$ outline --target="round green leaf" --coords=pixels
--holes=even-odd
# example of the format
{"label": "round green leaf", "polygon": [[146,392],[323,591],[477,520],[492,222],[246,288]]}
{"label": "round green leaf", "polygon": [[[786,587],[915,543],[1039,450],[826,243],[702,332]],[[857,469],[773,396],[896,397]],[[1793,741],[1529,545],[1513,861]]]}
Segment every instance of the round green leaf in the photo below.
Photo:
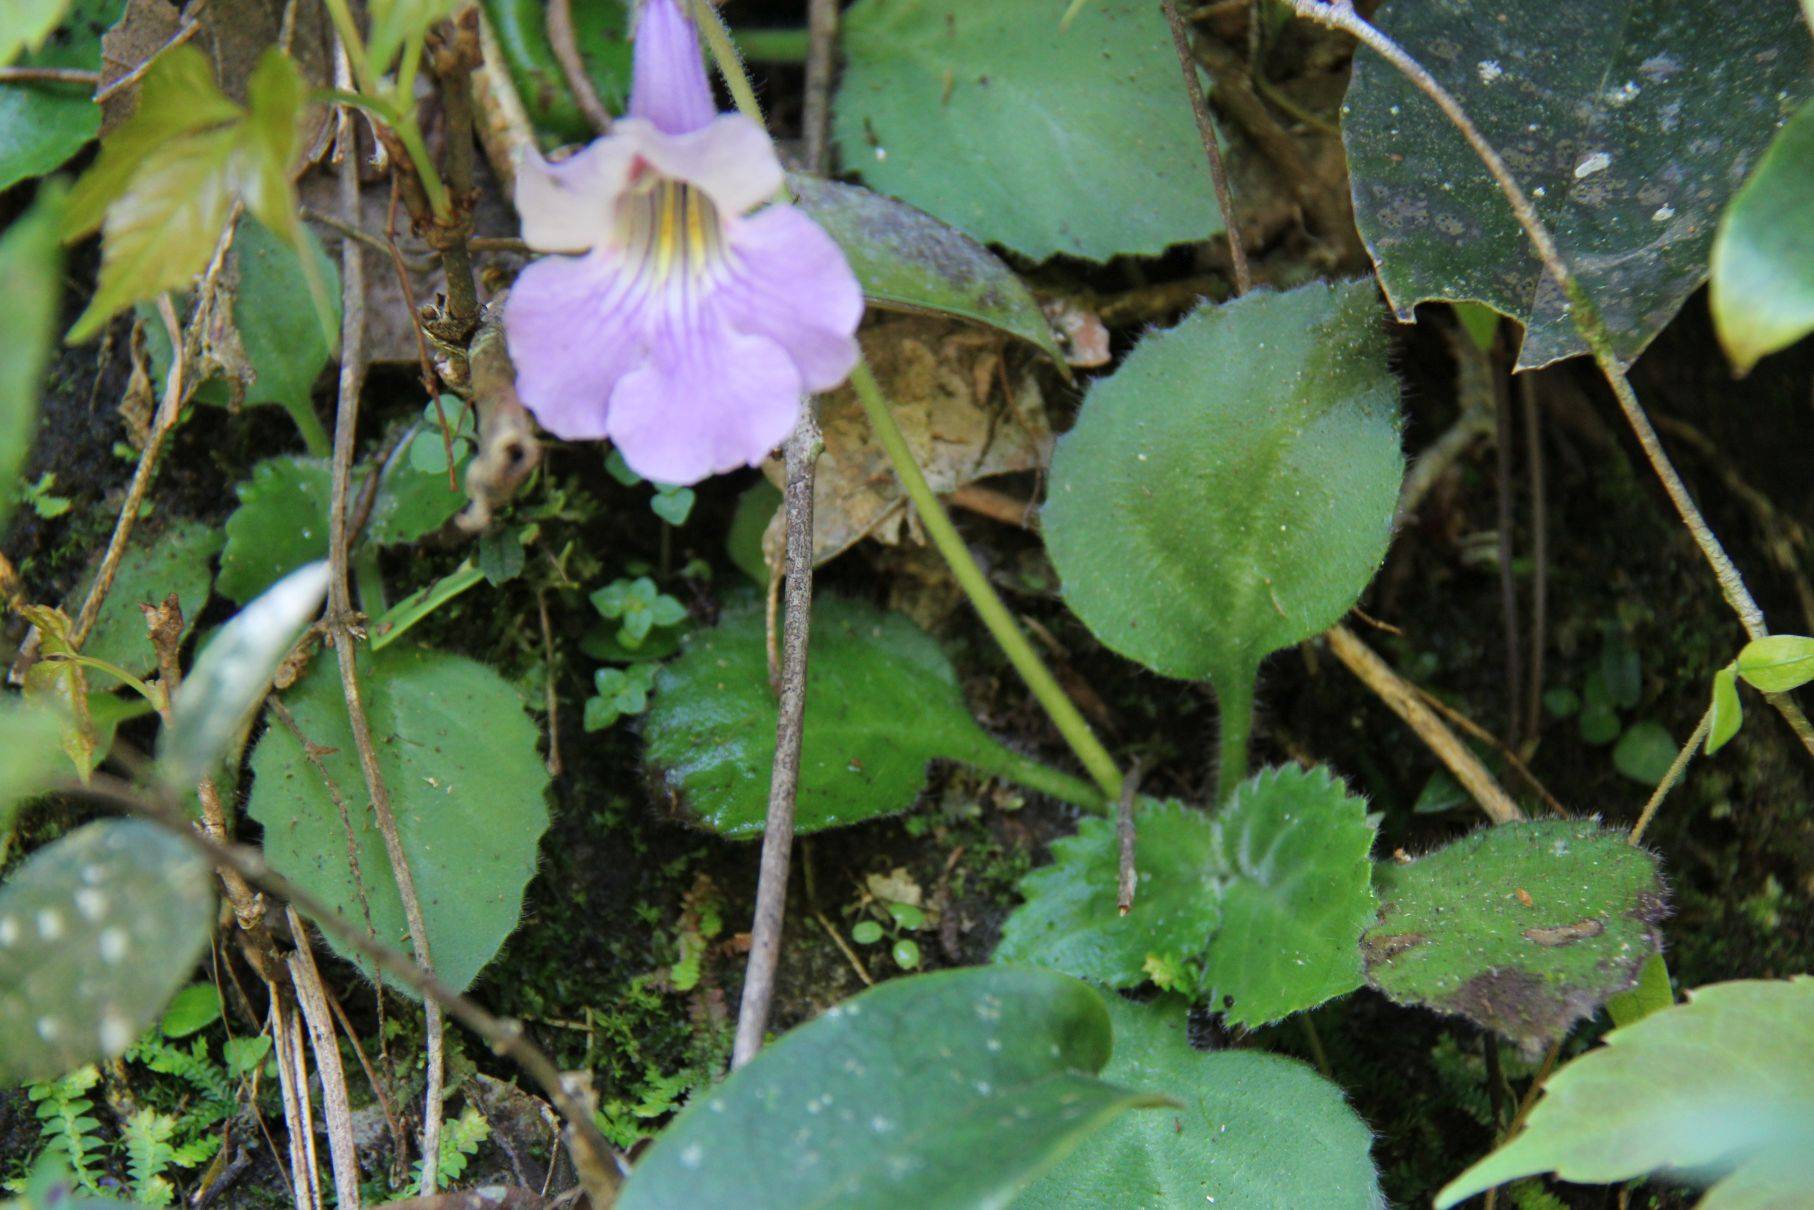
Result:
{"label": "round green leaf", "polygon": [[1595,1012],[1609,996],[1635,986],[1642,964],[1661,947],[1657,925],[1666,913],[1656,858],[1615,831],[1588,820],[1544,820],[1487,827],[1411,863],[1381,862],[1374,873],[1381,902],[1378,922],[1362,939],[1368,982],[1393,1000],[1458,1014],[1534,1050],[1563,1035],[1574,1022]]}
{"label": "round green leaf", "polygon": [[[523,890],[535,871],[537,844],[549,821],[543,796],[549,777],[537,749],[538,735],[517,692],[493,670],[462,657],[398,644],[362,662],[361,685],[383,777],[422,909],[432,961],[441,980],[458,991],[468,987],[520,920]],[[308,676],[283,697],[303,737],[316,746],[320,770],[288,727],[273,717],[253,752],[249,812],[263,827],[266,854],[272,865],[333,907],[356,926],[370,924],[379,940],[408,951],[409,941],[402,906],[364,788],[335,659],[317,659]],[[350,824],[358,872],[348,862]],[[359,959],[335,940],[335,948],[351,961]]]}
{"label": "round green leaf", "polygon": [[1665,727],[1653,720],[1641,720],[1626,729],[1615,746],[1612,756],[1615,767],[1621,774],[1645,786],[1655,786],[1660,783],[1673,763],[1679,747]]}
{"label": "round green leaf", "polygon": [[893,979],[839,1006],[783,1037],[687,1107],[639,1160],[617,1203],[620,1210],[720,1206],[751,1210],[840,1210],[882,1206],[997,1206],[1093,1132],[1132,1107],[1162,1103],[1161,1098],[1120,1088],[1095,1078],[1110,1052],[1110,1020],[1100,997],[1085,984],[1046,971],[980,968]]}
{"label": "round green leaf", "polygon": [[1772,635],[1748,643],[1741,651],[1736,662],[1737,673],[1756,689],[1766,693],[1788,692],[1814,680],[1814,638],[1796,635]]}
{"label": "round green leaf", "polygon": [[[1379,15],[1380,27],[1442,82],[1505,160],[1605,320],[1620,358],[1635,359],[1704,279],[1719,213],[1785,117],[1814,91],[1807,66],[1807,32],[1791,3],[1753,5],[1736,21],[1729,6],[1704,0],[1667,0],[1622,6],[1615,20],[1603,6],[1560,0],[1450,0],[1388,4]],[[1518,367],[1532,368],[1587,351],[1560,291],[1541,267],[1511,210],[1471,148],[1434,104],[1377,54],[1358,54],[1342,122],[1359,228],[1395,310],[1408,323],[1419,301],[1480,300],[1526,326]],[[1708,64],[1744,64],[1743,70],[1700,70]]]}
{"label": "round green leaf", "polygon": [[1200,956],[1221,919],[1222,909],[1213,874],[1214,827],[1208,814],[1175,801],[1142,800],[1135,808],[1136,895],[1131,910],[1123,917],[1118,906],[1119,847],[1115,822],[1103,817],[1083,817],[1075,835],[1052,842],[1053,863],[1027,874],[1018,887],[1025,900],[1006,920],[994,960],[1044,966],[1120,989],[1145,983],[1153,959],[1168,969],[1179,969]]}
{"label": "round green leaf", "polygon": [[[112,663],[135,675],[144,676],[156,669],[156,654],[148,635],[142,605],[161,605],[169,593],[176,592],[184,620],[185,636],[208,600],[213,576],[209,561],[221,549],[222,535],[216,527],[198,521],[181,521],[165,527],[157,536],[138,536],[122,557],[112,586],[83,649],[83,654]],[[69,600],[76,603],[85,598],[94,577],[89,575]]]}
{"label": "round green leaf", "polygon": [[882,938],[883,932],[881,925],[875,920],[862,920],[853,926],[851,933],[851,938],[856,944],[867,945],[874,944]]}
{"label": "round green leaf", "polygon": [[1764,355],[1783,349],[1814,330],[1814,259],[1807,250],[1814,247],[1814,210],[1807,202],[1814,194],[1814,102],[1808,102],[1778,134],[1751,177],[1734,197],[1723,217],[1712,250],[1710,306],[1719,337],[1740,374],[1746,372]]}
{"label": "round green leaf", "polygon": [[1143,1005],[1110,995],[1105,998],[1114,1027],[1114,1054],[1101,1073],[1105,1079],[1173,1097],[1182,1108],[1123,1116],[1089,1139],[1012,1203],[1014,1210],[1122,1210],[1129,1207],[1212,1207],[1216,1210],[1271,1210],[1282,1207],[1317,1207],[1321,1210],[1377,1210],[1385,1205],[1370,1156],[1371,1133],[1334,1085],[1295,1060],[1248,1050],[1193,1051],[1181,1002],[1170,998]]}
{"label": "round green leaf", "polygon": [[[969,715],[949,662],[935,642],[904,618],[840,599],[823,598],[814,604],[796,827],[801,834],[896,813],[911,807],[924,782],[927,762],[935,758],[970,759],[996,746]],[[690,635],[683,655],[661,670],[645,725],[645,759],[682,815],[730,838],[752,838],[764,830],[778,707],[768,677],[764,615],[759,607],[728,611],[717,627]]]}
{"label": "round green leaf", "polygon": [[9,1083],[52,1078],[90,1061],[118,1057],[158,1018],[167,1000],[187,979],[208,942],[216,906],[208,867],[181,840],[142,820],[108,820],[88,824],[35,853],[0,886],[0,1080]]}
{"label": "round green leaf", "polygon": [[1223,901],[1223,920],[1210,945],[1202,974],[1212,1002],[1234,1024],[1251,1027],[1269,1023],[1360,987],[1363,980],[1357,941],[1376,915],[1368,854],[1374,836],[1364,801],[1352,795],[1323,767],[1306,770],[1292,764],[1261,772],[1242,784],[1215,817],[1211,863]]}
{"label": "round green leaf", "polygon": [[1285,293],[1257,292],[1225,305],[1200,308],[1175,327],[1144,339],[1115,374],[1092,385],[1074,429],[1058,443],[1042,529],[1069,605],[1104,644],[1162,674],[1186,679],[1249,680],[1263,656],[1325,630],[1350,609],[1386,554],[1402,474],[1396,382],[1389,371],[1379,309],[1371,283],[1312,284]]}
{"label": "round green leaf", "polygon": [[1786,1207],[1805,1205],[1813,1177],[1807,1157],[1814,1148],[1814,978],[1803,976],[1786,981],[1737,981],[1706,986],[1691,993],[1688,1002],[1656,1012],[1607,1035],[1606,1044],[1567,1064],[1551,1077],[1523,1132],[1451,1183],[1436,1197],[1439,1210],[1516,1177],[1549,1171],[1568,1181],[1606,1183],[1657,1173],[1716,1183],[1702,1207]]}
{"label": "round green leaf", "polygon": [[1077,12],[1069,28],[1061,30],[1062,7],[1047,0],[991,0],[986,4],[953,4],[945,0],[860,0],[845,13],[843,35],[846,66],[834,109],[834,132],[846,166],[860,171],[870,184],[966,231],[985,243],[999,243],[1038,261],[1060,253],[1100,260],[1122,253],[1157,253],[1173,244],[1207,238],[1222,229],[1213,189],[1165,20],[1157,6],[1137,0],[1097,0]]}

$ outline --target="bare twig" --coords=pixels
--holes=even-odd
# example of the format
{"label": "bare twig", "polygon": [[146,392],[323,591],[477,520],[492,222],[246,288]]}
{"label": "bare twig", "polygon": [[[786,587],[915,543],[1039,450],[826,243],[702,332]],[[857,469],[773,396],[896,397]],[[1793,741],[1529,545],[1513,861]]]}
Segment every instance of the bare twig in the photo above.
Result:
{"label": "bare twig", "polygon": [[785,611],[780,693],[775,750],[751,940],[733,1049],[732,1068],[746,1064],[760,1050],[766,1031],[780,947],[792,843],[806,692],[812,585],[814,469],[822,444],[810,400],[785,448],[786,486],[784,497],[786,532]]}
{"label": "bare twig", "polygon": [[[437,81],[444,114],[445,174],[451,202],[450,215],[426,228],[426,239],[440,255],[448,292],[445,305],[427,325],[430,333],[446,344],[462,351],[480,324],[480,306],[468,242],[472,234],[476,184],[477,145],[475,140],[471,78],[481,59],[478,6],[472,5],[430,31],[428,63]],[[464,355],[454,376],[459,386],[465,386]]]}
{"label": "bare twig", "polygon": [[281,985],[271,983],[269,1000],[270,1024],[287,1131],[293,1203],[297,1210],[322,1210],[319,1168],[316,1161],[312,1110],[309,1101],[309,1083],[300,1022],[288,1003]]}
{"label": "bare twig", "polygon": [[559,742],[559,725],[557,679],[557,658],[554,644],[546,590],[537,593],[538,616],[544,651],[545,706],[548,717],[549,746],[546,767],[551,777],[558,777],[563,773]]}
{"label": "bare twig", "polygon": [[1515,472],[1510,391],[1493,354],[1479,350],[1465,333],[1456,345],[1466,344],[1479,354],[1490,385],[1495,417],[1495,487],[1498,566],[1500,593],[1508,745],[1514,749],[1520,746],[1524,701],[1519,609],[1515,560],[1513,477]]}
{"label": "bare twig", "polygon": [[1227,238],[1237,294],[1245,294],[1252,286],[1251,274],[1240,234],[1227,172],[1205,96],[1197,63],[1191,52],[1189,32],[1175,0],[1161,0],[1165,13],[1212,178]]}
{"label": "bare twig", "polygon": [[576,46],[570,0],[548,0],[545,19],[548,39],[565,81],[581,111],[599,134],[608,134],[612,126],[612,117],[601,101],[588,76]]}
{"label": "bare twig", "polygon": [[1531,556],[1533,569],[1530,606],[1531,613],[1529,655],[1521,735],[1527,751],[1533,748],[1538,734],[1547,639],[1548,577],[1547,503],[1540,403],[1537,392],[1538,379],[1530,372],[1519,377],[1518,384],[1525,428],[1529,491],[1531,498]]}
{"label": "bare twig", "polygon": [[186,15],[188,19],[169,40],[125,74],[111,81],[97,91],[93,98],[95,104],[103,104],[124,89],[137,84],[157,61],[168,51],[189,41],[201,30],[203,24],[199,18],[204,3],[196,3]]}
{"label": "bare twig", "polygon": [[[351,533],[348,509],[360,395],[365,369],[365,283],[363,254],[359,241],[345,240],[341,245],[342,305],[341,359],[333,452],[330,509],[330,572],[328,621],[337,655],[349,724],[377,826],[396,882],[414,954],[424,968],[434,970],[421,908],[378,761],[358,681],[348,566]],[[436,1182],[442,1114],[442,1092],[445,1071],[442,1009],[438,1001],[424,1001],[427,1062],[422,1148],[425,1191],[432,1192]],[[360,205],[357,156],[348,154],[339,165],[339,201],[346,221],[356,221]]]}
{"label": "bare twig", "polygon": [[1713,720],[1713,709],[1710,705],[1704,712],[1692,734],[1681,748],[1643,808],[1630,834],[1630,844],[1639,844],[1665,798],[1681,778],[1689,762],[1708,734]]}
{"label": "bare twig", "polygon": [[826,174],[830,163],[828,134],[830,114],[829,101],[835,65],[834,59],[839,20],[838,0],[808,0],[809,47],[805,71],[805,93],[803,111],[804,156],[807,167],[814,173]]}
{"label": "bare twig", "polygon": [[1467,747],[1426,704],[1417,691],[1356,636],[1340,624],[1324,633],[1331,651],[1341,663],[1379,697],[1405,722],[1443,763],[1495,824],[1523,820],[1524,814]]}
{"label": "bare twig", "polygon": [[1407,685],[1433,710],[1463,732],[1494,749],[1514,772],[1541,798],[1549,809],[1558,816],[1565,816],[1569,813],[1564,806],[1535,775],[1521,757],[1504,743],[1500,738],[1430,691],[1407,680]]}
{"label": "bare twig", "polygon": [[[1501,157],[1446,88],[1396,42],[1359,15],[1348,0],[1290,0],[1296,14],[1347,33],[1378,54],[1434,102],[1467,141],[1499,187],[1540,260],[1570,305],[1570,314],[1674,508],[1713,571],[1722,593],[1751,640],[1767,636],[1768,630],[1760,607],[1747,589],[1742,576],[1700,512],[1662,445],[1631,385],[1595,301],[1580,284],[1533,205]],[[1769,699],[1810,753],[1814,756],[1814,727],[1787,695],[1771,695]]]}
{"label": "bare twig", "polygon": [[1118,882],[1117,906],[1120,915],[1126,916],[1134,905],[1138,879],[1136,864],[1136,848],[1137,834],[1134,816],[1134,805],[1140,781],[1144,773],[1144,762],[1137,758],[1124,774],[1121,794],[1117,804]]}
{"label": "bare twig", "polygon": [[98,71],[67,67],[27,66],[14,65],[0,68],[0,84],[36,84],[45,83],[78,85],[92,88],[98,85],[101,77]]}
{"label": "bare twig", "polygon": [[337,1205],[352,1210],[361,1208],[359,1157],[352,1132],[351,1106],[333,1021],[304,923],[292,906],[287,913],[297,948],[287,959],[291,980],[307,1029],[322,1087]]}

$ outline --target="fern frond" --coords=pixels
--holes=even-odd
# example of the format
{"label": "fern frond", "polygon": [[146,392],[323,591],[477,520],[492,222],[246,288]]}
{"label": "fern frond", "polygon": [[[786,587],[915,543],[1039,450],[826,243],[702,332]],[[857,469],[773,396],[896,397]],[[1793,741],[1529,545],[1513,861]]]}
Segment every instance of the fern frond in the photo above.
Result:
{"label": "fern frond", "polygon": [[177,1127],[177,1118],[146,1108],[133,1113],[123,1125],[122,1135],[134,1197],[141,1205],[157,1207],[171,1205],[176,1191],[162,1174],[177,1162],[177,1153],[171,1142]]}
{"label": "fern frond", "polygon": [[101,1124],[90,1113],[94,1104],[85,1094],[99,1082],[100,1074],[96,1066],[88,1065],[58,1079],[28,1086],[28,1098],[38,1106],[35,1112],[46,1152],[59,1158],[80,1187],[91,1192],[100,1192],[97,1173],[91,1162],[102,1143],[96,1134]]}

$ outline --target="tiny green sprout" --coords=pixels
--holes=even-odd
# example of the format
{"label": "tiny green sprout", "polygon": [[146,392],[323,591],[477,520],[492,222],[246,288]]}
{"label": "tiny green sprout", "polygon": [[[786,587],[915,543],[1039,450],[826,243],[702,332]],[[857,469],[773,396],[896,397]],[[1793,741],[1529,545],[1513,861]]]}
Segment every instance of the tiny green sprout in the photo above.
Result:
{"label": "tiny green sprout", "polygon": [[641,646],[654,628],[675,626],[686,618],[686,608],[676,599],[660,592],[651,577],[641,576],[633,580],[621,578],[592,594],[590,600],[602,617],[621,622],[616,640],[626,649],[633,650]]}
{"label": "tiny green sprout", "polygon": [[20,489],[16,498],[19,503],[30,505],[41,518],[48,520],[61,516],[72,508],[72,500],[53,493],[56,482],[56,474],[46,471],[31,485]]}
{"label": "tiny green sprout", "polygon": [[866,919],[856,923],[851,929],[851,937],[854,942],[860,945],[871,945],[881,940],[883,933],[882,926],[877,921]]}
{"label": "tiny green sprout", "polygon": [[891,952],[896,965],[903,970],[913,970],[919,967],[921,960],[920,946],[910,938],[900,938],[895,941]]}
{"label": "tiny green sprout", "polygon": [[686,522],[695,504],[696,494],[692,488],[657,485],[657,490],[650,502],[651,510],[668,525],[678,527]]}
{"label": "tiny green sprout", "polygon": [[615,724],[622,717],[641,714],[647,707],[648,697],[657,665],[646,663],[630,665],[626,668],[601,668],[595,674],[596,695],[585,702],[584,725],[588,733],[603,730]]}
{"label": "tiny green sprout", "polygon": [[430,474],[444,474],[448,469],[450,448],[455,465],[461,462],[477,443],[473,409],[455,395],[442,395],[439,399],[430,401],[424,408],[421,423],[411,440],[407,453],[408,463],[413,470]]}

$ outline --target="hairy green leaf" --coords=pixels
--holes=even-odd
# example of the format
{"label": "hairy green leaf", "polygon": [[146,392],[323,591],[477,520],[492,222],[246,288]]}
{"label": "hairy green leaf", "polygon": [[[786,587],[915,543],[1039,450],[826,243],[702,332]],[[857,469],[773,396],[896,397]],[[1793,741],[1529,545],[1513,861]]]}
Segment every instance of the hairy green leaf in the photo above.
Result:
{"label": "hairy green leaf", "polygon": [[[209,598],[212,579],[211,558],[220,550],[222,539],[219,529],[202,522],[185,519],[166,526],[154,536],[140,529],[120,562],[115,578],[83,649],[84,654],[116,665],[140,677],[156,670],[156,654],[149,638],[142,605],[161,606],[168,595],[176,592],[186,635]],[[87,596],[93,577],[87,575],[70,598],[72,611]]]}
{"label": "hairy green leaf", "polygon": [[1482,829],[1412,862],[1380,862],[1374,875],[1381,902],[1378,923],[1361,939],[1370,984],[1396,1001],[1459,1015],[1504,1034],[1531,1052],[1562,1036],[1576,1021],[1595,1012],[1611,995],[1635,986],[1642,965],[1661,945],[1657,926],[1666,911],[1656,858],[1617,832],[1590,820],[1550,820],[1506,824]]}
{"label": "hairy green leaf", "polygon": [[1439,1210],[1516,1177],[1549,1171],[1572,1182],[1609,1183],[1652,1174],[1714,1185],[1702,1207],[1786,1207],[1804,1204],[1814,1173],[1814,978],[1803,976],[1786,981],[1747,980],[1709,985],[1691,992],[1687,1001],[1608,1034],[1606,1043],[1553,1073],[1523,1132],[1452,1182],[1436,1197]]}
{"label": "hairy green leaf", "polygon": [[[1400,0],[1379,13],[1378,24],[1452,93],[1516,178],[1604,319],[1621,360],[1635,359],[1707,275],[1709,251],[1719,214],[1782,120],[1811,94],[1807,32],[1789,3],[1750,6],[1741,21],[1719,0],[1624,0],[1613,6],[1558,0]],[[1343,121],[1359,227],[1399,318],[1410,322],[1417,302],[1478,300],[1526,325],[1518,366],[1532,368],[1587,351],[1559,288],[1544,271],[1508,205],[1471,148],[1431,101],[1378,55],[1358,54]]]}
{"label": "hairy green leaf", "polygon": [[32,207],[0,235],[0,291],[9,303],[0,313],[0,381],[0,523],[4,521],[17,494],[16,486],[35,439],[41,383],[54,341],[54,331],[61,294],[62,251],[58,236],[62,190],[46,188]]}
{"label": "hairy green leaf", "polygon": [[861,172],[870,184],[974,235],[1040,261],[1059,253],[1101,260],[1122,253],[1156,254],[1172,244],[1205,239],[1219,231],[1221,219],[1164,18],[1157,6],[1136,0],[1096,0],[1061,31],[1061,9],[1047,0],[1004,0],[961,5],[942,0],[860,0],[846,13],[843,37],[846,65],[834,108],[834,131],[846,166]]}
{"label": "hairy green leaf", "polygon": [[948,315],[990,326],[1033,344],[1062,365],[1064,359],[1040,307],[1027,287],[1000,259],[972,238],[915,208],[859,187],[796,172],[788,177],[795,204],[813,218],[841,247],[871,304],[887,309]]}
{"label": "hairy green leaf", "polygon": [[[468,987],[521,919],[523,890],[535,870],[537,843],[549,820],[543,796],[549,777],[537,750],[538,735],[516,690],[490,669],[463,657],[400,645],[364,660],[361,681],[380,766],[424,917],[430,952],[440,980],[459,991]],[[335,660],[318,658],[307,677],[283,697],[301,737],[273,718],[254,750],[249,814],[263,826],[265,850],[273,866],[321,898],[356,926],[370,926],[382,942],[409,950],[403,907],[365,790]],[[358,957],[335,940],[334,947],[352,962]],[[349,827],[358,865],[349,863]],[[321,748],[305,753],[304,740]]]}
{"label": "hairy green leaf", "polygon": [[1324,630],[1349,610],[1385,556],[1402,473],[1396,383],[1387,367],[1385,338],[1373,286],[1356,283],[1308,285],[1285,293],[1258,291],[1226,305],[1202,307],[1173,328],[1145,338],[1114,374],[1093,384],[1075,427],[1057,445],[1042,523],[1047,546],[1063,582],[1066,601],[1105,645],[1167,676],[1248,684],[1264,656]]}
{"label": "hairy green leaf", "polygon": [[1052,842],[1053,863],[1027,874],[1018,887],[1025,901],[1005,922],[995,961],[1045,966],[1120,989],[1147,981],[1149,959],[1175,970],[1199,958],[1223,915],[1212,856],[1217,836],[1209,814],[1177,802],[1144,800],[1135,806],[1137,889],[1132,909],[1123,917],[1118,908],[1119,845],[1114,821],[1097,816],[1081,819],[1076,835]]}
{"label": "hairy green leaf", "polygon": [[[101,110],[91,99],[93,89],[87,86],[17,82],[0,84],[0,191],[16,183],[54,171],[94,138],[100,127]],[[74,0],[65,19],[38,50],[24,54],[19,65],[98,71],[101,66],[101,36],[120,18],[126,0]]]}
{"label": "hairy green leaf", "polygon": [[1385,1205],[1370,1156],[1371,1133],[1335,1086],[1298,1061],[1250,1050],[1194,1051],[1189,1044],[1185,1007],[1172,997],[1141,1005],[1113,995],[1104,997],[1113,1023],[1113,1055],[1101,1073],[1105,1080],[1175,1098],[1182,1109],[1124,1115],[1088,1139],[1011,1203],[1015,1210],[1120,1210],[1135,1207],[1212,1207],[1216,1210],[1271,1210],[1276,1207],[1317,1207],[1321,1210],[1374,1210]]}
{"label": "hairy green leaf", "polygon": [[1117,1087],[1096,1077],[1111,1052],[1110,1019],[1100,997],[1086,985],[1051,972],[982,967],[893,979],[839,1006],[783,1037],[686,1108],[639,1160],[617,1203],[621,1210],[693,1206],[736,1206],[743,1210],[820,1210],[880,1206],[997,1206],[1089,1135],[1131,1108],[1164,1103],[1163,1098]]}
{"label": "hairy green leaf", "polygon": [[1223,900],[1223,921],[1208,949],[1203,976],[1213,1003],[1231,1023],[1251,1027],[1274,1021],[1360,987],[1363,981],[1357,942],[1376,914],[1368,853],[1374,836],[1365,805],[1323,767],[1308,770],[1289,765],[1263,771],[1241,784],[1216,816],[1212,863]]}
{"label": "hairy green leaf", "polygon": [[1814,194],[1814,101],[1806,102],[1774,140],[1748,181],[1734,196],[1722,219],[1712,248],[1710,303],[1717,334],[1739,373],[1747,373],[1761,357],[1791,345],[1814,330],[1814,255],[1814,213],[1807,203]]}
{"label": "hairy green leaf", "polygon": [[0,886],[0,1082],[51,1078],[89,1061],[118,1057],[158,1018],[167,999],[184,983],[207,944],[215,913],[209,867],[180,840],[141,820],[108,820],[87,824],[35,853]]}

